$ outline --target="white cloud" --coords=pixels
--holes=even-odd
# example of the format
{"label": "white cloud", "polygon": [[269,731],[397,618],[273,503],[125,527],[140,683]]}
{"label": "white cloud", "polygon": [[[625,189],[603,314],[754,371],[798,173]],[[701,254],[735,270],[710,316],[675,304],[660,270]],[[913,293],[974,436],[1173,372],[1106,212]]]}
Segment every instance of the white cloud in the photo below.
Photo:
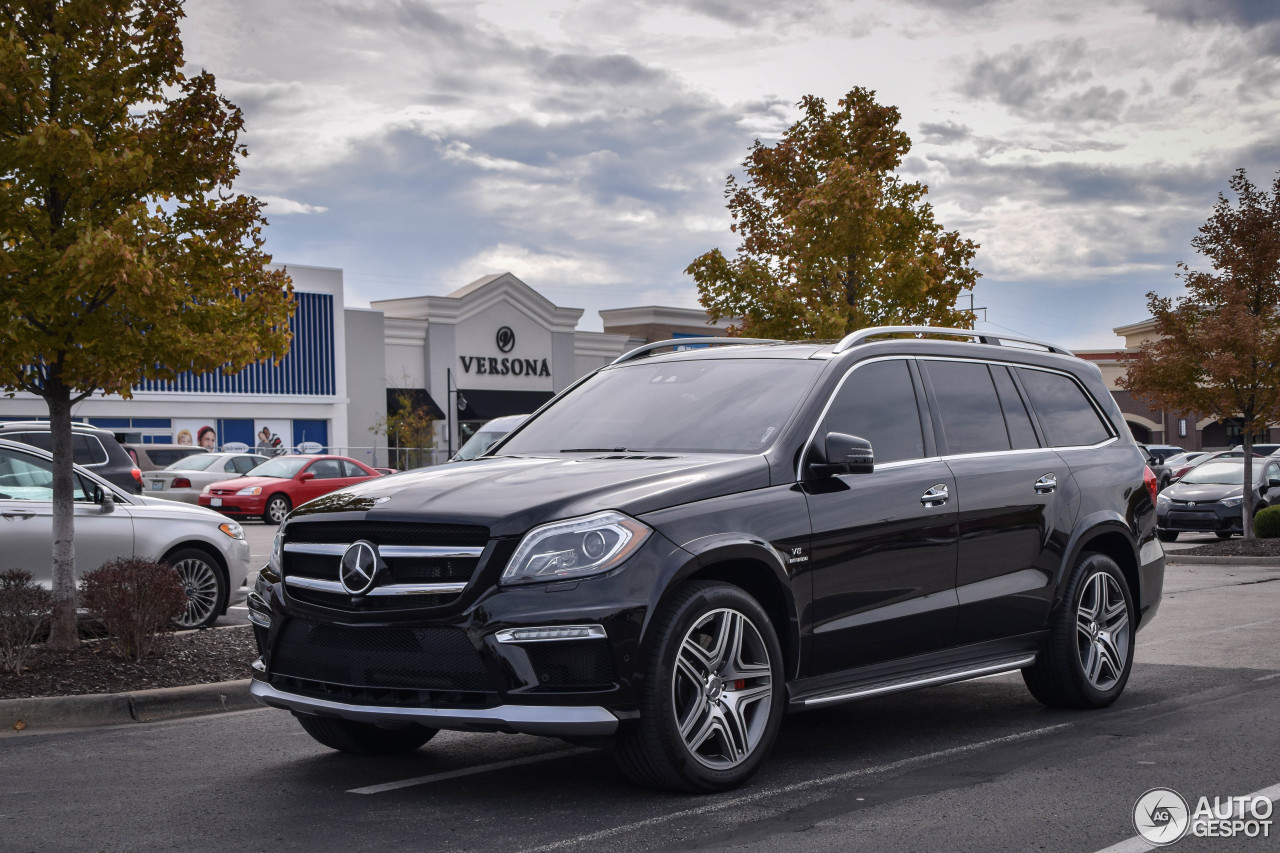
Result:
{"label": "white cloud", "polygon": [[326,212],[329,208],[322,206],[308,204],[285,198],[268,195],[258,196],[259,200],[265,203],[267,215],[313,214]]}

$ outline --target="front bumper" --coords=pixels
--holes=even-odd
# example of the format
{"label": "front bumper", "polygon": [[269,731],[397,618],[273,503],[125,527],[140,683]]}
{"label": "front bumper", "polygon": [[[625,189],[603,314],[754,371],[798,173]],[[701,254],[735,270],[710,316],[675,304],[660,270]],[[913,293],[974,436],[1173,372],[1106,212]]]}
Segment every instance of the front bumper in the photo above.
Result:
{"label": "front bumper", "polygon": [[262,515],[265,508],[265,500],[263,496],[219,496],[222,502],[221,506],[213,506],[210,496],[202,494],[198,496],[198,504],[202,507],[233,517],[250,517]]}
{"label": "front bumper", "polygon": [[[438,606],[398,607],[396,597],[321,604],[303,588],[270,568],[263,571],[247,602],[262,658],[254,664],[252,694],[264,704],[301,713],[380,723],[416,723],[433,728],[587,737],[611,734],[621,721],[636,718],[642,668],[642,637],[651,607],[671,576],[693,558],[657,533],[621,567],[608,575],[576,581],[501,587],[496,582],[516,543],[493,540],[466,589],[452,602]],[[604,629],[588,638],[512,639],[509,630],[584,625]]]}
{"label": "front bumper", "polygon": [[1197,502],[1194,507],[1184,504],[1166,504],[1157,508],[1157,528],[1163,531],[1182,532],[1242,533],[1242,513],[1240,504],[1228,507],[1216,502]]}
{"label": "front bumper", "polygon": [[502,705],[490,708],[418,708],[388,707],[348,704],[285,692],[259,680],[253,680],[250,693],[262,705],[318,716],[326,716],[378,724],[396,724],[413,723],[432,728],[467,731],[519,733],[550,736],[607,736],[616,732],[619,718],[601,706],[585,706]]}

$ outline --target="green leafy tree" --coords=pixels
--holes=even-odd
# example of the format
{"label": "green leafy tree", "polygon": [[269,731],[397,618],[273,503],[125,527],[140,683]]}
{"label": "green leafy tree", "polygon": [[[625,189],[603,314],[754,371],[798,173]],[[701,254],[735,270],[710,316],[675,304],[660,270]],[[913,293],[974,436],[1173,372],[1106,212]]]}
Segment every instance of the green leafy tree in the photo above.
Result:
{"label": "green leafy tree", "polygon": [[971,328],[973,315],[954,306],[960,292],[972,289],[979,273],[970,266],[978,245],[936,224],[931,206],[922,200],[929,189],[922,183],[904,181],[894,173],[911,147],[909,137],[897,127],[901,115],[895,107],[878,105],[871,91],[855,87],[829,114],[823,99],[807,95],[800,104],[803,115],[773,147],[757,140],[743,164],[745,183],[730,175],[725,190],[734,230],[742,239],[736,259],[728,260],[717,248],[695,259],[686,270],[696,282],[701,302],[714,319],[740,317],[743,321],[731,333],[783,338],[832,338],[872,325],[923,324]]}
{"label": "green leafy tree", "polygon": [[409,389],[397,389],[392,396],[392,403],[386,416],[378,419],[370,429],[373,434],[386,436],[390,450],[394,451],[395,467],[403,470],[420,467],[429,464],[431,451],[434,447],[435,437],[434,425],[436,420],[422,399]]}
{"label": "green leafy tree", "polygon": [[1280,174],[1269,192],[1257,188],[1240,168],[1229,181],[1235,202],[1220,194],[1211,216],[1192,240],[1192,246],[1208,259],[1214,271],[1198,271],[1181,262],[1178,266],[1187,293],[1175,301],[1152,292],[1147,297],[1158,337],[1143,344],[1129,363],[1120,384],[1140,398],[1160,407],[1240,422],[1244,452],[1243,517],[1245,538],[1253,537],[1253,435],[1280,419]]}
{"label": "green leafy tree", "polygon": [[126,396],[140,379],[170,379],[184,371],[236,370],[287,353],[292,299],[288,275],[264,269],[261,202],[230,191],[245,150],[240,141],[242,113],[218,94],[211,74],[184,75],[179,23],[183,0],[21,0],[0,3],[0,300],[6,321],[0,329],[0,388],[40,395],[49,406],[54,454],[53,548],[54,606],[51,643],[64,649],[76,644],[72,485],[71,406],[96,391]]}

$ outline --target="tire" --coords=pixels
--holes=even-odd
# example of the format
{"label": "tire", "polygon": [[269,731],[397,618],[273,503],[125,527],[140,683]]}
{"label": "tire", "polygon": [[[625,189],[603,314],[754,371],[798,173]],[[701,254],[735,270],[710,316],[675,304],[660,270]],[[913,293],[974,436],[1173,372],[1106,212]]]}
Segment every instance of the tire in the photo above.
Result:
{"label": "tire", "polygon": [[1049,638],[1034,664],[1022,670],[1025,683],[1034,697],[1045,705],[1062,708],[1091,709],[1103,708],[1114,702],[1123,692],[1131,671],[1135,641],[1134,608],[1128,585],[1117,564],[1105,554],[1086,552],[1079,559],[1073,572],[1062,604],[1052,619]]}
{"label": "tire", "polygon": [[229,585],[226,575],[215,559],[205,551],[194,548],[184,548],[173,552],[165,557],[164,562],[172,566],[177,572],[187,598],[187,607],[180,615],[172,620],[174,626],[182,630],[211,627],[225,611],[229,593]]}
{"label": "tire", "polygon": [[305,731],[321,744],[337,751],[361,755],[398,755],[416,750],[437,734],[438,730],[417,725],[392,728],[385,728],[372,724],[333,718],[320,717],[295,713],[294,715]]}
{"label": "tire", "polygon": [[265,523],[277,525],[281,523],[289,513],[291,506],[289,498],[285,494],[276,493],[269,498],[264,508],[262,519]]}
{"label": "tire", "polygon": [[640,785],[694,794],[728,790],[741,784],[757,770],[776,739],[785,705],[785,685],[781,648],[769,618],[759,603],[739,587],[717,582],[695,581],[678,589],[655,616],[640,703],[640,719],[618,733],[613,742],[613,757],[623,773]]}
{"label": "tire", "polygon": [[1220,540],[1225,540],[1229,539],[1234,535],[1230,532],[1216,532],[1215,535]]}
{"label": "tire", "polygon": [[1179,533],[1178,531],[1173,531],[1157,530],[1157,536],[1160,542],[1173,542],[1177,540]]}

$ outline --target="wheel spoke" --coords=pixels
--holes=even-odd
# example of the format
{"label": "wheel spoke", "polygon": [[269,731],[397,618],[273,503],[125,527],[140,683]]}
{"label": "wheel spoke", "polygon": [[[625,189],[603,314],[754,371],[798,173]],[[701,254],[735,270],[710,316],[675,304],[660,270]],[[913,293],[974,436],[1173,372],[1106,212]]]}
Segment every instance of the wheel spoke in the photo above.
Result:
{"label": "wheel spoke", "polygon": [[714,706],[701,705],[705,710],[705,714],[700,715],[696,714],[701,720],[701,724],[696,727],[696,732],[691,735],[684,735],[686,743],[691,751],[696,754],[706,741],[715,733],[717,726],[717,714]]}
{"label": "wheel spoke", "polygon": [[750,750],[749,729],[741,706],[736,703],[726,702],[722,704],[721,711],[722,729],[729,752],[728,758],[736,762],[745,757]]}
{"label": "wheel spoke", "polygon": [[741,615],[733,611],[724,611],[718,620],[718,629],[715,634],[713,645],[709,652],[711,663],[710,672],[715,673],[720,672],[728,661],[736,644],[740,642],[741,630],[740,620],[742,619]]}
{"label": "wheel spoke", "polygon": [[699,674],[703,677],[714,672],[714,659],[711,653],[691,637],[687,637],[683,643],[678,657],[683,660],[695,670],[699,668],[703,671]]}

